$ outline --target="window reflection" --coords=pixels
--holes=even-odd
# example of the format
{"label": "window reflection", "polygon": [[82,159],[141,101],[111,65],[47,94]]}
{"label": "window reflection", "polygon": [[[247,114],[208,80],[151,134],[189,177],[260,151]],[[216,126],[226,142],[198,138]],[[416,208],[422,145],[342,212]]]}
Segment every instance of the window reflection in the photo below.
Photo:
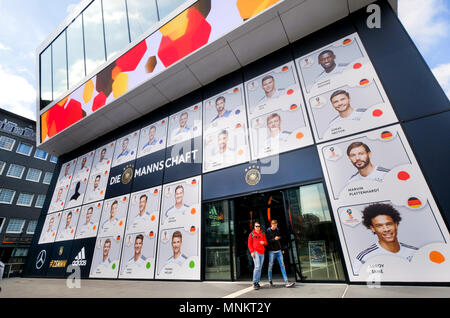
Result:
{"label": "window reflection", "polygon": [[67,71],[66,48],[66,32],[62,32],[58,37],[52,44],[53,83],[53,96],[56,98],[60,96],[67,91]]}
{"label": "window reflection", "polygon": [[40,91],[41,105],[41,109],[48,105],[53,99],[52,92],[52,88],[51,55],[51,47],[48,47],[45,51],[41,53],[40,58]]}
{"label": "window reflection", "polygon": [[103,2],[103,13],[105,32],[106,42],[107,60],[113,56],[122,50],[129,42],[129,37],[128,30],[126,13],[125,0],[108,0]]}
{"label": "window reflection", "polygon": [[71,88],[81,80],[85,77],[84,52],[83,44],[82,23],[82,18],[80,15],[67,29],[67,44],[68,66],[68,70],[69,88]]}
{"label": "window reflection", "polygon": [[105,52],[103,30],[102,19],[101,4],[101,0],[93,1],[90,6],[83,12],[84,34],[85,41],[86,63],[86,73],[89,74],[90,73],[106,60],[105,56]]}
{"label": "window reflection", "polygon": [[158,7],[159,13],[161,20],[168,15],[179,6],[183,4],[186,0],[157,0]]}
{"label": "window reflection", "polygon": [[129,21],[131,40],[132,41],[141,35],[147,30],[155,23],[158,22],[158,15],[155,0],[149,0],[145,1],[137,0],[127,0],[128,15]]}

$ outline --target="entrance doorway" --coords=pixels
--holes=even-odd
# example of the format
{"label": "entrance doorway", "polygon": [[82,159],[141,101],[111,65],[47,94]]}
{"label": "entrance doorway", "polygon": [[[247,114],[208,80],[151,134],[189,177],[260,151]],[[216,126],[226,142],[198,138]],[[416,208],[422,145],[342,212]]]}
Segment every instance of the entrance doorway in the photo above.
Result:
{"label": "entrance doorway", "polygon": [[[291,248],[292,247],[289,241],[289,231],[286,218],[283,196],[282,191],[272,191],[274,192],[260,193],[241,197],[231,200],[234,207],[234,221],[235,233],[234,246],[236,265],[234,275],[236,280],[252,280],[254,267],[252,258],[248,249],[248,238],[254,227],[254,224],[257,220],[261,225],[261,230],[265,232],[270,226],[271,220],[277,220],[279,228],[282,234],[282,245],[285,249],[284,260],[285,265],[288,276],[291,280],[295,280],[293,268],[290,259],[292,255]],[[281,272],[278,263],[275,261],[273,268],[273,281],[282,280]],[[268,254],[266,253],[263,265],[261,279],[267,280],[268,260]]]}

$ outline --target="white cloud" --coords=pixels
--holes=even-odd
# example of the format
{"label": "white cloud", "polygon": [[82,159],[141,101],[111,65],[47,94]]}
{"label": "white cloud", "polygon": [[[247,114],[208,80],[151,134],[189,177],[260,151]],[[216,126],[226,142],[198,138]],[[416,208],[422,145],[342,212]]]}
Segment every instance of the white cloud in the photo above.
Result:
{"label": "white cloud", "polygon": [[449,99],[450,97],[450,63],[446,64],[441,64],[431,70],[442,87],[446,94]]}
{"label": "white cloud", "polygon": [[14,73],[0,65],[0,108],[5,109],[17,114],[31,119],[36,120],[35,110],[36,112],[36,90],[25,78]]}
{"label": "white cloud", "polygon": [[0,51],[3,51],[1,50],[6,51],[11,50],[11,49],[0,42]]}
{"label": "white cloud", "polygon": [[446,37],[450,27],[449,22],[444,18],[438,16],[449,12],[443,0],[398,0],[398,12],[399,18],[412,38],[423,52],[430,50],[430,46],[439,42],[441,38]]}

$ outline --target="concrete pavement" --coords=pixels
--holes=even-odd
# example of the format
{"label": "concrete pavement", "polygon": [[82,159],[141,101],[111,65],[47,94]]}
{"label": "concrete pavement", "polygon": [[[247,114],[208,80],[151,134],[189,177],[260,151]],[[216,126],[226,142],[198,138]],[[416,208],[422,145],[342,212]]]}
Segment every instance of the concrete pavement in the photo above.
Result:
{"label": "concrete pavement", "polygon": [[267,283],[261,283],[262,288],[256,291],[251,288],[251,282],[194,282],[107,280],[81,280],[81,288],[68,288],[65,279],[10,278],[0,281],[1,292],[0,298],[117,298],[198,298],[272,298],[450,298],[450,287],[397,286],[381,286],[377,288],[370,288],[364,285],[297,283],[294,288],[284,288],[281,282],[270,288]]}

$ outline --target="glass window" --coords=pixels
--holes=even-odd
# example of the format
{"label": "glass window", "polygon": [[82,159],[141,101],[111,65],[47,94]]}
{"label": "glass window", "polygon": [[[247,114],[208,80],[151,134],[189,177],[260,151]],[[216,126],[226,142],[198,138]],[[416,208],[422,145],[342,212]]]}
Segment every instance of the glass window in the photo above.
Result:
{"label": "glass window", "polygon": [[24,223],[25,225],[25,220],[17,219],[10,219],[6,232],[9,233],[21,233],[23,229]]}
{"label": "glass window", "polygon": [[24,143],[20,143],[17,149],[17,153],[18,153],[29,156],[31,153],[33,146]]}
{"label": "glass window", "polygon": [[43,183],[46,184],[50,184],[51,182],[51,178],[52,180],[53,173],[49,172],[46,172],[44,176]]}
{"label": "glass window", "polygon": [[21,178],[22,178],[23,173],[26,167],[15,164],[10,164],[10,166],[8,170],[7,175],[8,177]]}
{"label": "glass window", "polygon": [[102,21],[101,0],[96,0],[91,3],[87,9],[83,12],[84,34],[85,43],[86,63],[86,73],[88,74],[95,70],[98,66],[105,62],[105,49],[103,28]]}
{"label": "glass window", "polygon": [[37,199],[36,200],[35,207],[38,208],[42,208],[44,204],[45,198],[47,196],[43,195],[38,195]]}
{"label": "glass window", "polygon": [[42,171],[37,169],[31,168],[29,168],[26,178],[26,180],[35,182],[39,182]]}
{"label": "glass window", "polygon": [[105,31],[106,43],[107,59],[109,59],[115,55],[123,49],[129,42],[128,24],[127,20],[126,11],[125,0],[108,0],[103,2],[103,14]]}
{"label": "glass window", "polygon": [[67,83],[67,68],[66,45],[66,34],[67,33],[63,32],[56,38],[52,44],[52,55],[53,77],[53,98],[61,98],[63,94],[67,92],[68,88]]}
{"label": "glass window", "polygon": [[34,157],[42,160],[46,160],[48,155],[48,153],[40,149],[36,149],[34,156]]}
{"label": "glass window", "polygon": [[16,204],[20,206],[31,206],[32,201],[34,196],[33,194],[24,193],[20,193]]}
{"label": "glass window", "polygon": [[206,228],[208,229],[206,232],[205,248],[206,254],[205,279],[210,280],[231,280],[230,253],[230,242],[229,219],[229,215],[228,208],[229,202],[226,200],[206,205]]}
{"label": "glass window", "polygon": [[155,23],[158,22],[158,14],[155,0],[149,0],[145,1],[137,0],[127,0],[128,15],[130,32],[131,40],[132,41],[141,35],[147,30]]}
{"label": "glass window", "polygon": [[339,242],[334,223],[332,221],[325,194],[323,184],[320,183],[292,189],[285,190],[285,195],[288,207],[291,230],[295,237],[294,256],[297,268],[297,273],[302,272],[302,281],[315,280],[322,280],[341,281],[345,280],[342,261],[339,251]]}
{"label": "glass window", "polygon": [[51,45],[45,51],[41,53],[40,58],[40,108],[42,109],[49,104],[53,100],[52,89],[52,76],[51,53]]}
{"label": "glass window", "polygon": [[0,161],[0,176],[3,172],[4,168],[6,165],[6,163],[2,161]]}
{"label": "glass window", "polygon": [[[28,254],[28,248],[15,248],[12,253],[12,257],[26,257]],[[33,233],[28,233],[28,229],[27,231],[27,234],[31,234]]]}
{"label": "glass window", "polygon": [[35,232],[36,227],[37,225],[37,221],[35,220],[33,220],[29,222],[28,225],[26,233],[29,234],[34,234]]}
{"label": "glass window", "polygon": [[68,26],[67,31],[67,44],[68,66],[68,70],[69,90],[73,87],[86,76],[85,72],[84,51],[83,43],[82,20],[82,16],[80,15]]}
{"label": "glass window", "polygon": [[6,150],[11,151],[15,143],[15,140],[12,138],[11,138],[4,136],[0,136],[0,148]]}
{"label": "glass window", "polygon": [[58,159],[57,157],[52,155],[50,158],[50,162],[55,163],[59,160]]}
{"label": "glass window", "polygon": [[13,200],[15,193],[15,191],[8,189],[0,188],[0,203],[2,203],[11,204]]}
{"label": "glass window", "polygon": [[158,8],[159,12],[159,16],[161,20],[165,17],[167,16],[174,10],[185,2],[187,1],[185,0],[157,0]]}
{"label": "glass window", "polygon": [[0,234],[2,231],[4,223],[5,225],[5,220],[7,220],[3,217],[0,217]]}

